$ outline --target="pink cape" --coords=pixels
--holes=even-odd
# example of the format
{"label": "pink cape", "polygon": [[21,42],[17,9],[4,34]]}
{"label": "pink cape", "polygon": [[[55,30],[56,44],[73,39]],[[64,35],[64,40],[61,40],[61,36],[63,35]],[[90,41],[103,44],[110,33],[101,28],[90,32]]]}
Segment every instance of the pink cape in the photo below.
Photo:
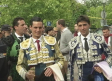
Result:
{"label": "pink cape", "polygon": [[102,61],[102,62],[97,63],[94,65],[98,65],[103,71],[104,76],[110,81],[112,81],[112,70],[109,65],[106,61]]}

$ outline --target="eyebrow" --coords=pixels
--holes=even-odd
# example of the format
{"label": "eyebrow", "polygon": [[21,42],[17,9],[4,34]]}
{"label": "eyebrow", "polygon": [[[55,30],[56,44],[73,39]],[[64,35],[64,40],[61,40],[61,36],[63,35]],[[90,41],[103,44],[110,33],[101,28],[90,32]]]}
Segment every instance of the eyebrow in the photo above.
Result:
{"label": "eyebrow", "polygon": [[26,24],[22,24],[21,26],[25,25]]}
{"label": "eyebrow", "polygon": [[43,28],[41,27],[33,27],[36,28]]}
{"label": "eyebrow", "polygon": [[88,24],[80,24],[82,25],[77,25],[79,26],[86,25]]}

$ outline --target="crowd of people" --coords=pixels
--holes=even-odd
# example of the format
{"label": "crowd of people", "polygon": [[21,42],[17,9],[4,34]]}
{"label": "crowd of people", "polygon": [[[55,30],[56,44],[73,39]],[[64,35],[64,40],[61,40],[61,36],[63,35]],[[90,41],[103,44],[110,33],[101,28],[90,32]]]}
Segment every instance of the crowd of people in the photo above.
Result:
{"label": "crowd of people", "polygon": [[76,25],[75,23],[74,28],[75,32],[73,34],[70,30],[69,27],[66,27],[66,23],[64,19],[59,19],[56,23],[56,27],[50,27],[44,26],[43,21],[42,19],[38,17],[34,17],[30,20],[29,27],[27,26],[25,21],[24,18],[18,17],[13,20],[12,26],[10,26],[6,24],[1,26],[0,35],[0,81],[112,81],[112,67],[111,69],[112,63],[112,36],[111,34],[108,26],[104,26],[102,29],[103,35],[100,35],[96,33],[90,33],[89,28],[90,30],[91,24],[90,20],[87,15],[86,17],[85,15],[81,15],[77,20]]}

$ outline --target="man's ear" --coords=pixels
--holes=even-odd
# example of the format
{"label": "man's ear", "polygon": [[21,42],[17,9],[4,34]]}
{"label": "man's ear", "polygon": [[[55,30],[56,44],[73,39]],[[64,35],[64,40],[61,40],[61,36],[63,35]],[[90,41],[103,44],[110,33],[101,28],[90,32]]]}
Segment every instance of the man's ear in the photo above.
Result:
{"label": "man's ear", "polygon": [[1,32],[3,36],[5,35],[5,31],[4,30],[2,31]]}
{"label": "man's ear", "polygon": [[50,31],[48,31],[47,33],[48,35]]}
{"label": "man's ear", "polygon": [[59,23],[60,27],[62,27],[61,23],[60,25]]}
{"label": "man's ear", "polygon": [[6,32],[4,30],[0,32],[3,34]]}
{"label": "man's ear", "polygon": [[30,25],[29,27],[31,31],[32,26]]}
{"label": "man's ear", "polygon": [[18,27],[19,26],[14,26],[15,31]]}

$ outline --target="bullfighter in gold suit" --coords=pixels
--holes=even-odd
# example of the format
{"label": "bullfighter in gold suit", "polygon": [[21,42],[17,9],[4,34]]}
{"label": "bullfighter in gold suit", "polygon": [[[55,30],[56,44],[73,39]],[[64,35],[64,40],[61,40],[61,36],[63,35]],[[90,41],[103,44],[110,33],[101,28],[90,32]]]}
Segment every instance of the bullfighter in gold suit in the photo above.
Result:
{"label": "bullfighter in gold suit", "polygon": [[[44,73],[46,77],[50,77],[54,72],[50,66],[56,66],[56,68],[59,68],[55,70],[57,71],[61,71],[59,70],[63,67],[63,63],[64,59],[63,56],[60,51],[58,47],[58,43],[57,45],[56,40],[54,37],[48,36],[43,36],[42,33],[43,27],[43,23],[41,19],[42,18],[35,17],[31,19],[30,24],[30,28],[32,32],[32,37],[24,41],[20,44],[20,49],[19,53],[18,62],[16,68],[20,76],[24,78],[22,79],[28,79],[26,80],[34,81],[35,76],[40,76],[42,72],[46,69],[46,71]],[[61,77],[61,81],[65,81],[63,79],[63,77]],[[62,76],[62,74],[60,75]]]}

